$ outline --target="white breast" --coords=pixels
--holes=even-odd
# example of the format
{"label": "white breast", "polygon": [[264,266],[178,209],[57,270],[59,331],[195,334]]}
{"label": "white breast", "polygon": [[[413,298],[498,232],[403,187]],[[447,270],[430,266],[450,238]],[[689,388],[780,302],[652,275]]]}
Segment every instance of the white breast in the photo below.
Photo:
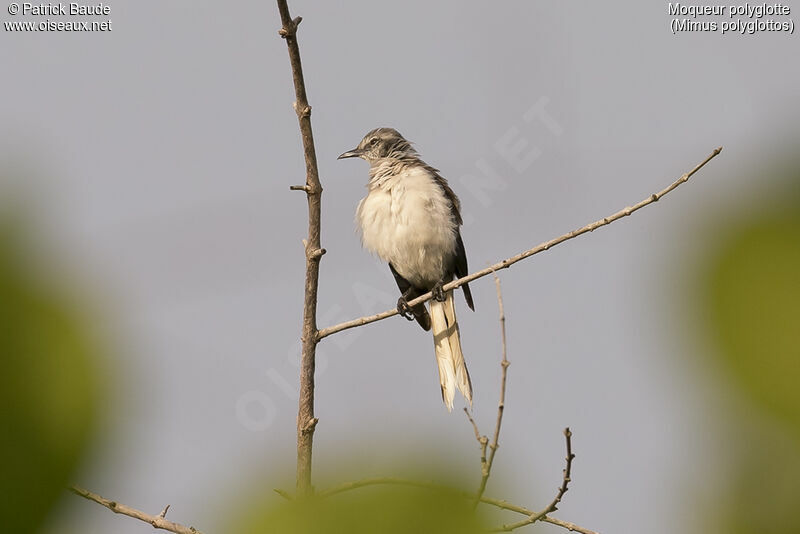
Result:
{"label": "white breast", "polygon": [[455,251],[457,227],[451,213],[450,202],[425,167],[410,167],[393,176],[371,181],[368,185],[368,194],[359,204],[356,218],[359,226],[364,247],[393,265],[400,275],[416,287],[431,288],[445,275],[452,261]]}

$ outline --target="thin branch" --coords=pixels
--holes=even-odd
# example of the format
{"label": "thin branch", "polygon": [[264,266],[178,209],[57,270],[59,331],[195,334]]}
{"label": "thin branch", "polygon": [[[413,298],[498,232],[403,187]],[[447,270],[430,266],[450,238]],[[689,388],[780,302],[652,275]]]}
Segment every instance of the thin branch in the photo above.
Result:
{"label": "thin branch", "polygon": [[599,534],[598,532],[587,529],[573,523],[557,519],[549,516],[544,516],[546,517],[541,518],[541,521],[556,525],[566,529],[570,531],[579,532],[583,534]]}
{"label": "thin branch", "polygon": [[489,443],[488,437],[480,434],[477,424],[474,419],[468,408],[464,406],[464,411],[473,428],[476,439],[479,443],[480,451],[481,479],[480,488],[476,496],[473,507],[476,507],[483,492],[481,490],[485,489],[486,481],[488,478],[490,471],[490,466],[487,460],[487,450]]}
{"label": "thin branch", "polygon": [[300,392],[297,425],[297,461],[296,480],[298,495],[312,494],[311,476],[313,436],[317,421],[314,415],[314,381],[316,346],[319,340],[316,321],[317,297],[320,259],[325,252],[321,247],[321,201],[322,187],[320,182],[310,117],[311,109],[307,99],[300,54],[296,36],[301,17],[291,18],[286,0],[277,0],[282,24],[279,34],[286,40],[292,72],[296,98],[294,108],[298,118],[304,151],[306,170],[306,186],[291,186],[291,188],[306,191],[308,204],[308,237],[305,241],[306,265],[302,335],[302,356],[300,378]]}
{"label": "thin branch", "polygon": [[289,501],[293,500],[293,496],[291,494],[284,490],[278,488],[274,488],[273,491],[285,499]]}
{"label": "thin branch", "polygon": [[[499,508],[529,516],[535,515],[538,513],[524,507],[512,504],[507,501],[484,497],[480,500],[483,503],[498,507]],[[599,534],[598,532],[590,530],[572,523],[548,516],[544,516],[539,519],[539,521],[556,525],[571,531],[579,532],[583,534]]]}
{"label": "thin branch", "polygon": [[[501,285],[499,277],[495,274],[495,280],[499,311],[499,320],[501,327],[501,348],[502,352],[501,369],[501,383],[500,396],[498,404],[498,411],[493,439],[489,447],[489,455],[487,461],[487,473],[485,478],[488,478],[491,469],[495,454],[499,445],[499,438],[504,411],[507,376],[507,371],[510,363],[507,359],[507,350],[506,331],[505,324],[506,320],[501,289]],[[484,480],[478,495],[478,499],[482,496],[486,482]]]}
{"label": "thin branch", "polygon": [[[467,417],[473,428],[476,439],[483,447],[483,440],[484,436],[481,435],[477,424],[474,420],[471,413],[467,407],[464,407],[464,411]],[[482,457],[485,456],[485,449],[482,454]],[[485,459],[486,458],[482,458],[482,464]],[[487,443],[488,445],[488,438],[486,438]]]}
{"label": "thin branch", "polygon": [[[450,487],[436,483],[391,477],[374,477],[345,483],[317,493],[321,497],[327,497],[353,490],[374,485],[399,485],[432,489],[454,491]],[[524,515],[529,517],[538,513],[527,508],[510,503],[506,501],[483,496],[479,502]],[[559,526],[568,530],[585,534],[598,534],[597,532],[584,528],[572,523],[548,516],[544,516],[538,520]],[[475,494],[460,491],[456,492],[466,499],[473,499]]]}
{"label": "thin branch", "polygon": [[[499,446],[499,438],[504,411],[507,376],[507,370],[510,363],[507,359],[507,350],[504,307],[503,302],[500,280],[496,273],[494,274],[499,311],[499,318],[501,329],[502,352],[501,369],[501,381],[500,396],[494,434],[491,444],[486,436],[480,435],[477,425],[466,407],[464,409],[473,427],[481,449],[481,471],[482,475],[480,485],[475,497],[474,506],[476,507],[484,494],[491,471],[495,454]],[[489,451],[487,456],[487,444]]]}
{"label": "thin branch", "polygon": [[165,519],[169,505],[167,505],[159,515],[151,515],[123,504],[104,498],[101,496],[76,486],[68,488],[74,493],[84,498],[95,502],[107,508],[113,512],[131,517],[147,523],[155,528],[179,534],[203,534],[192,526],[188,527]]}
{"label": "thin branch", "polygon": [[[365,487],[376,485],[397,485],[417,487],[440,490],[444,489],[453,491],[451,487],[427,481],[420,481],[395,477],[373,477],[345,483],[339,485],[317,493],[316,496],[323,498]],[[465,493],[463,495],[470,495]]]}
{"label": "thin branch", "polygon": [[571,470],[572,462],[576,455],[572,453],[571,439],[572,433],[568,426],[564,431],[566,447],[566,458],[565,456],[566,465],[563,471],[562,484],[559,488],[557,493],[554,499],[547,508],[545,508],[540,514],[540,518],[558,509],[558,505],[561,501],[564,495],[568,490],[568,486],[571,481]]}
{"label": "thin branch", "polygon": [[[686,181],[722,151],[722,146],[712,152],[705,160],[664,189],[635,204],[571,232],[567,233],[495,264],[485,269],[473,273],[444,285],[443,290],[448,291],[464,284],[486,276],[498,270],[507,268],[520,261],[567,241],[600,228],[629,215],[650,204],[654,203]],[[382,320],[397,314],[397,309],[392,309],[381,313],[356,319],[318,330],[317,339],[319,340],[341,331]],[[429,292],[408,302],[411,307],[429,300],[433,295]]]}
{"label": "thin branch", "polygon": [[568,427],[564,431],[567,452],[566,457],[566,466],[563,471],[562,483],[558,490],[556,495],[549,505],[538,513],[531,513],[527,519],[511,524],[502,526],[492,531],[500,532],[511,531],[526,525],[531,524],[544,519],[549,514],[557,510],[558,505],[561,501],[564,495],[568,490],[568,486],[571,479],[571,469],[572,461],[576,456],[572,453],[571,442],[572,433]]}

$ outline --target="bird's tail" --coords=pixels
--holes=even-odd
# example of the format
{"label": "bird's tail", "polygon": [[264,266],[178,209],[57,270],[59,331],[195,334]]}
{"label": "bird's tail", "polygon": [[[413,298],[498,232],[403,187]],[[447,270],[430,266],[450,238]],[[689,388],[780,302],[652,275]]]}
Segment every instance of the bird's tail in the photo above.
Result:
{"label": "bird's tail", "polygon": [[472,389],[471,382],[461,348],[460,337],[455,311],[453,291],[446,292],[445,302],[430,300],[430,311],[432,330],[434,338],[435,352],[439,370],[442,397],[449,411],[452,411],[456,387],[471,405],[472,401]]}

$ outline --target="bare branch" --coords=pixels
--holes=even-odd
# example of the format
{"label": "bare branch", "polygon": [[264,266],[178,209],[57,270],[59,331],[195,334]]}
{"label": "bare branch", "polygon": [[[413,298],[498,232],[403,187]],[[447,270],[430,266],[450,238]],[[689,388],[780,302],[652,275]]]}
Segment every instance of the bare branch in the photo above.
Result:
{"label": "bare branch", "polygon": [[321,497],[329,497],[341,493],[365,487],[377,485],[399,485],[435,489],[441,489],[452,490],[452,488],[432,482],[426,481],[420,481],[395,477],[373,477],[345,483],[339,485],[317,493],[316,496]]}
{"label": "bare branch", "polygon": [[325,252],[321,247],[321,201],[322,187],[320,182],[310,117],[312,107],[308,104],[299,49],[296,37],[297,28],[303,18],[291,18],[286,0],[277,0],[282,23],[279,34],[286,40],[293,77],[296,97],[294,108],[298,118],[304,151],[306,170],[306,186],[290,186],[292,190],[299,189],[307,193],[309,226],[306,244],[306,265],[304,307],[302,331],[302,355],[300,379],[300,393],[297,423],[297,463],[296,480],[298,493],[302,495],[312,493],[311,476],[313,436],[317,421],[314,415],[314,379],[316,346],[319,340],[316,321],[317,297],[320,259]]}
{"label": "bare branch", "polygon": [[293,496],[286,491],[278,488],[274,488],[273,491],[285,499],[290,501],[293,500]]}
{"label": "bare branch", "polygon": [[568,486],[571,481],[571,468],[572,462],[575,456],[572,452],[571,441],[572,433],[568,426],[564,431],[566,447],[566,466],[563,471],[563,475],[562,484],[559,488],[555,497],[548,507],[543,510],[540,514],[540,518],[557,510],[557,506],[561,501],[564,495],[568,490]]}
{"label": "bare branch", "polygon": [[[588,233],[622,218],[628,216],[642,208],[657,201],[686,181],[722,151],[722,146],[712,152],[706,159],[663,190],[650,196],[636,204],[573,231],[560,236],[495,264],[487,268],[450,282],[442,287],[444,291],[448,291],[464,284],[486,276],[498,270],[507,268],[520,261],[584,234]],[[382,320],[397,314],[397,310],[393,309],[377,314],[363,317],[321,329],[317,334],[318,340],[347,329],[356,327]],[[433,295],[429,292],[408,302],[411,307],[429,300]]]}
{"label": "bare branch", "polygon": [[[507,377],[507,370],[510,363],[507,359],[507,350],[504,307],[503,302],[500,280],[495,272],[495,280],[499,311],[499,318],[501,329],[502,352],[501,369],[501,381],[500,396],[493,440],[489,443],[488,437],[480,435],[477,425],[468,410],[464,409],[474,429],[476,437],[481,447],[481,469],[482,475],[480,485],[475,497],[474,506],[479,503],[484,493],[491,471],[495,454],[499,446],[499,436],[504,412]],[[489,449],[487,457],[487,444]]]}
{"label": "bare branch", "polygon": [[[463,409],[467,417],[473,428],[476,439],[482,445],[482,437],[479,430],[477,425],[473,418],[471,413],[468,408],[469,407],[464,407]],[[488,442],[488,437],[487,440]]]}
{"label": "bare branch", "polygon": [[[501,383],[500,396],[498,404],[498,411],[493,439],[489,446],[490,450],[487,462],[487,479],[491,468],[495,454],[499,445],[499,438],[504,411],[507,376],[507,371],[510,363],[507,359],[507,348],[505,323],[506,319],[504,311],[503,299],[501,289],[501,285],[499,277],[495,274],[495,280],[499,311],[499,318],[501,329],[501,348],[502,352],[501,369]],[[484,482],[479,493],[478,498],[482,496],[485,486]]]}
{"label": "bare branch", "polygon": [[527,519],[508,525],[504,525],[492,531],[511,531],[526,525],[531,524],[544,519],[549,514],[557,510],[557,506],[561,501],[564,495],[568,490],[568,486],[571,479],[571,469],[572,461],[575,456],[572,452],[571,443],[572,434],[569,428],[565,428],[564,433],[567,453],[566,458],[566,466],[563,472],[562,483],[557,492],[555,497],[548,506],[538,513],[531,513]]}
{"label": "bare branch", "polygon": [[[487,436],[481,435],[477,425],[468,408],[464,406],[464,411],[467,417],[472,426],[481,451],[480,456],[481,474],[482,478],[480,487],[485,489],[485,482],[488,478],[490,470],[490,466],[487,460],[487,450],[489,441]],[[474,506],[477,506],[482,492],[479,490],[475,500]]]}
{"label": "bare branch", "polygon": [[84,498],[95,502],[107,508],[113,512],[134,518],[147,523],[155,528],[179,534],[202,534],[202,532],[190,526],[188,527],[165,519],[169,504],[164,508],[160,514],[156,515],[151,515],[123,504],[104,498],[101,496],[76,486],[68,488],[74,493]]}
{"label": "bare branch", "polygon": [[557,519],[549,516],[544,516],[546,517],[541,518],[541,521],[556,525],[566,529],[570,531],[579,532],[583,534],[599,534],[598,532],[587,529],[579,526],[573,523]]}
{"label": "bare branch", "polygon": [[[535,515],[538,513],[524,507],[512,504],[506,501],[485,497],[481,498],[482,503],[491,505],[503,509],[529,516]],[[544,516],[538,520],[544,522],[556,525],[571,531],[579,532],[583,534],[599,534],[598,532],[590,530],[572,523],[548,516]]]}

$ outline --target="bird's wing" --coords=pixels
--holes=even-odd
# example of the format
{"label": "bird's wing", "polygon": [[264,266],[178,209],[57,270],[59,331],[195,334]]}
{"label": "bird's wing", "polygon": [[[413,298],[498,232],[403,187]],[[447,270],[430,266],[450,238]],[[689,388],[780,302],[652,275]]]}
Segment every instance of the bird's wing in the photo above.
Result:
{"label": "bird's wing", "polygon": [[450,202],[451,212],[455,221],[459,225],[463,224],[462,218],[460,212],[460,202],[458,198],[447,182],[447,180],[440,175],[438,170],[425,164],[425,169],[430,173],[434,181],[442,190]]}

